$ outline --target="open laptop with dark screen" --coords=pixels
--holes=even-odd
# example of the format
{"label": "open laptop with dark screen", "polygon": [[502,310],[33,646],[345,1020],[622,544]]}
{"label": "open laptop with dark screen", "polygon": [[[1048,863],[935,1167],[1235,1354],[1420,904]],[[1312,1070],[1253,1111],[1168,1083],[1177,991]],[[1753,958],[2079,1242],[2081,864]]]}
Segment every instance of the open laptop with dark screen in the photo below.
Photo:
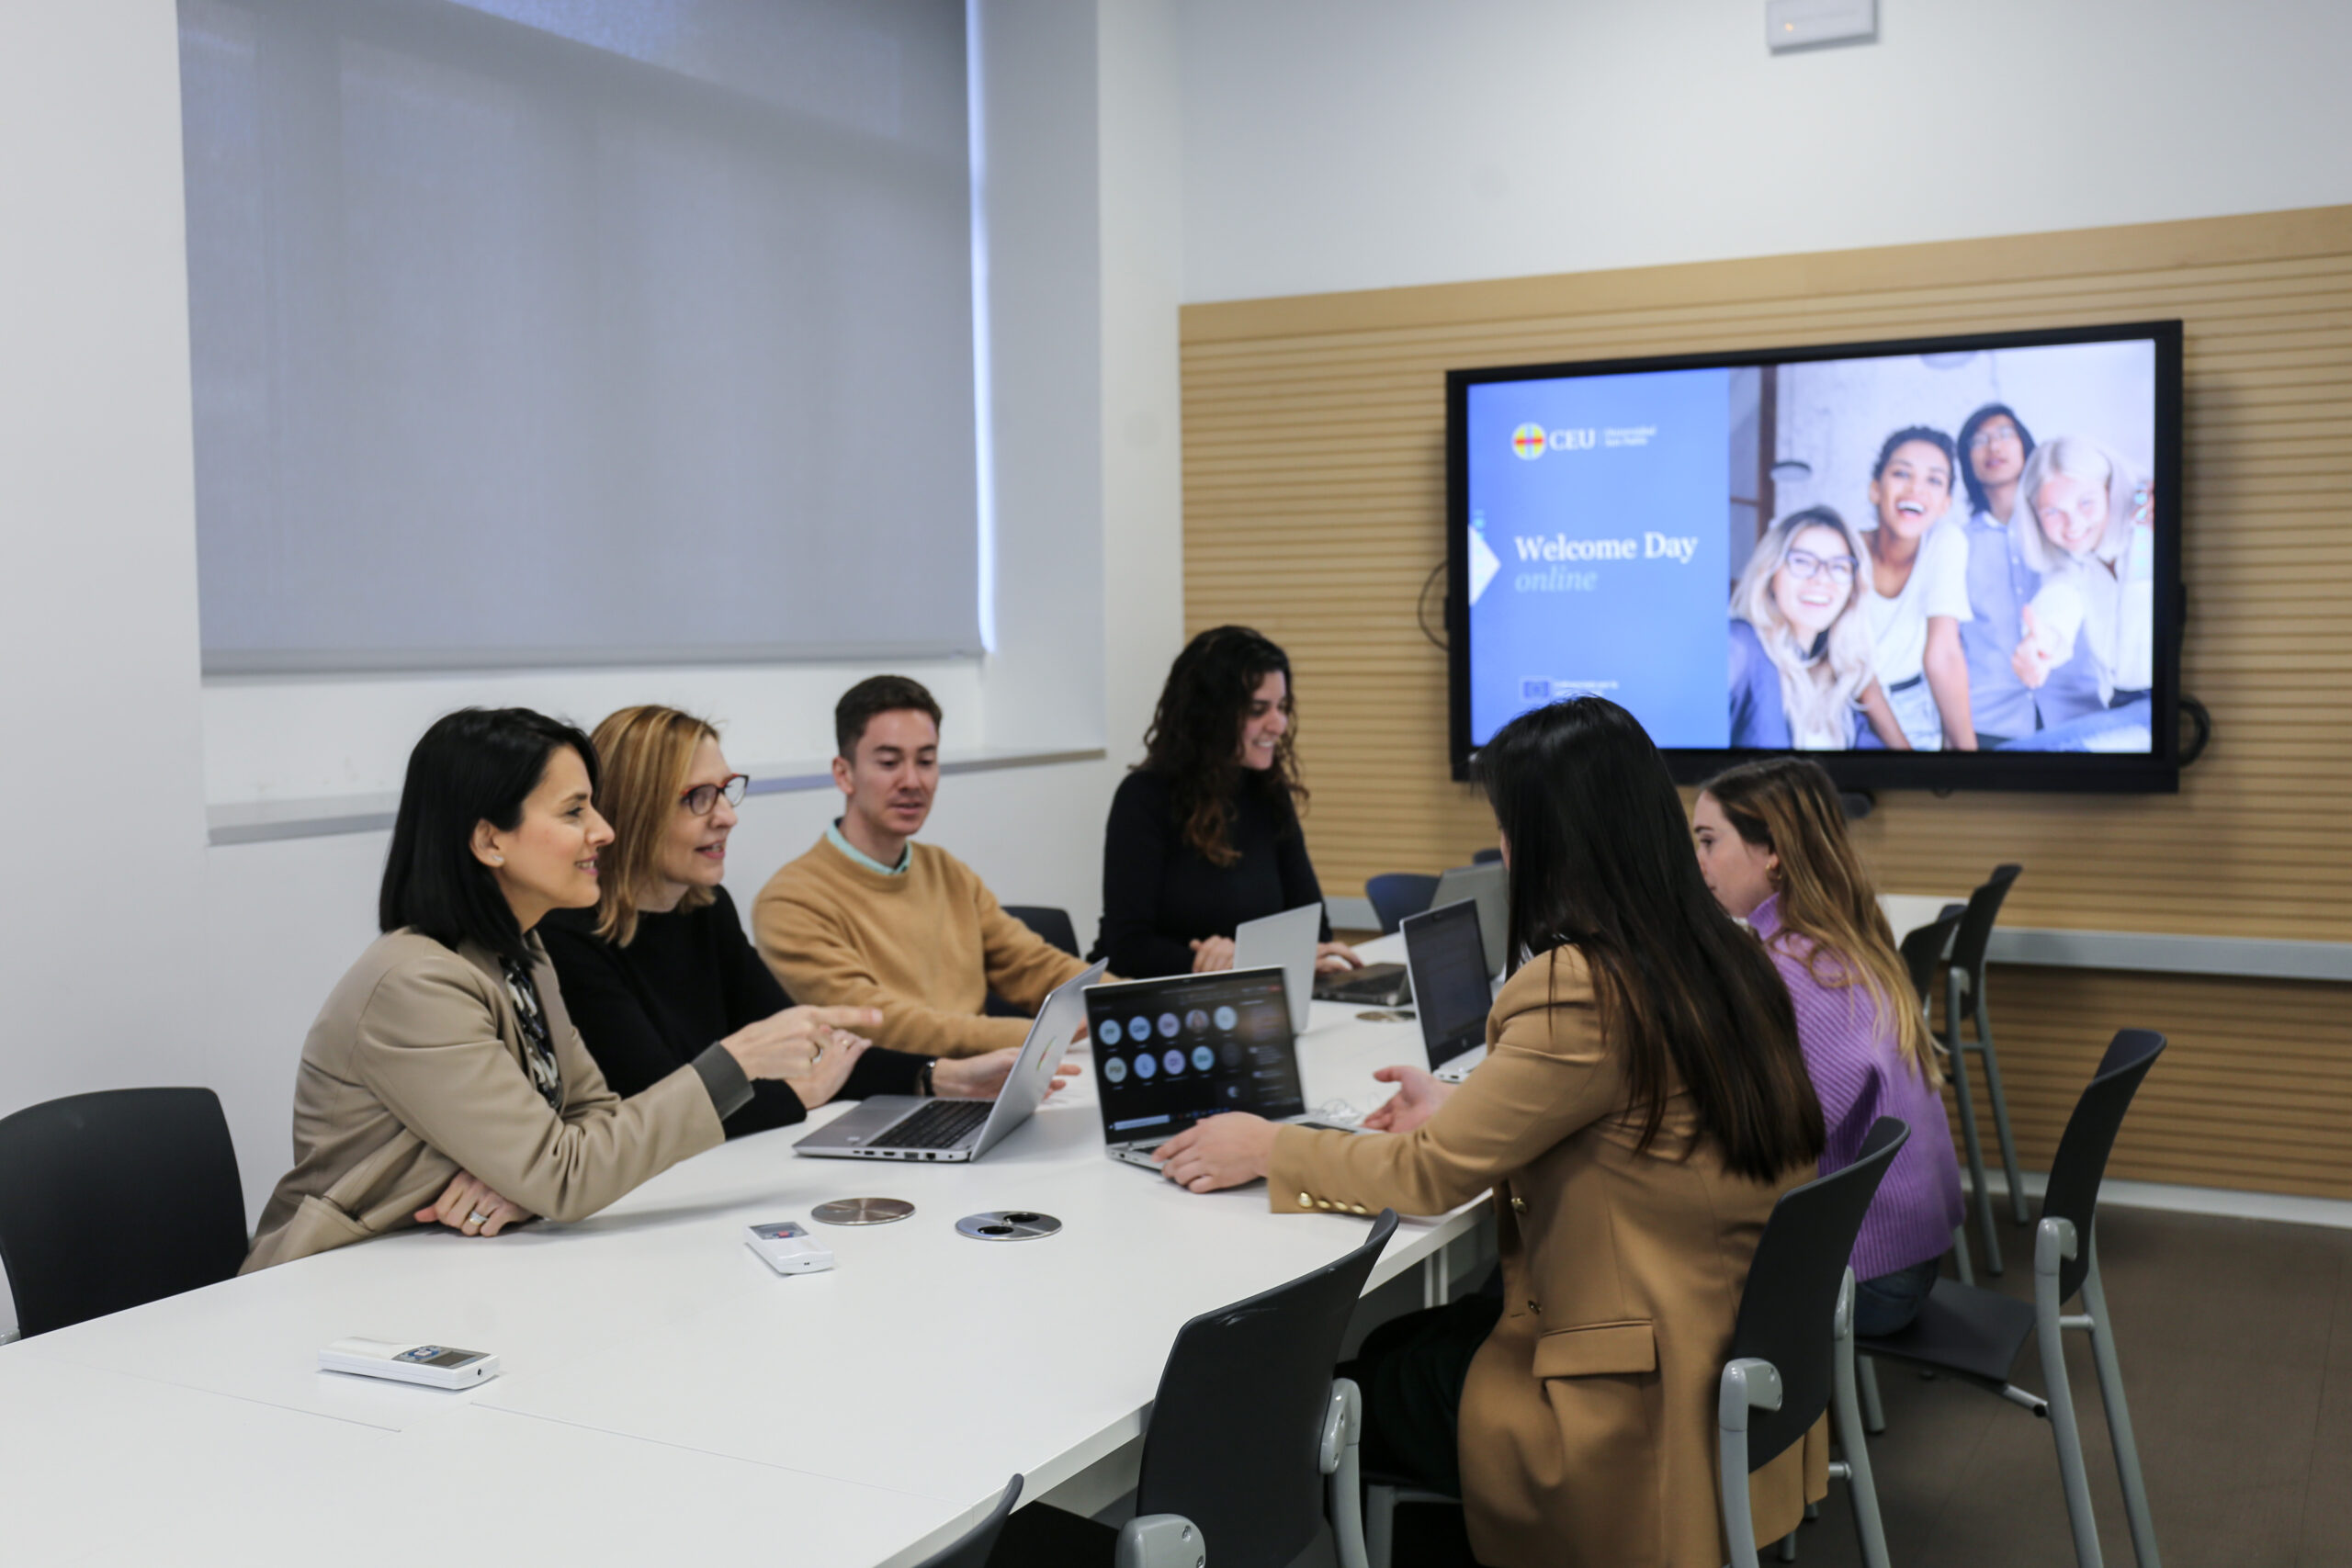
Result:
{"label": "open laptop with dark screen", "polygon": [[1416,1007],[1430,1070],[1447,1081],[1459,1082],[1485,1055],[1487,1023],[1493,1001],[1479,908],[1476,899],[1465,899],[1407,919],[1402,925]]}
{"label": "open laptop with dark screen", "polygon": [[1275,1121],[1331,1127],[1307,1119],[1283,970],[1277,966],[1095,986],[1085,992],[1097,1091],[1109,1157],[1157,1168],[1151,1150],[1207,1116],[1241,1110]]}

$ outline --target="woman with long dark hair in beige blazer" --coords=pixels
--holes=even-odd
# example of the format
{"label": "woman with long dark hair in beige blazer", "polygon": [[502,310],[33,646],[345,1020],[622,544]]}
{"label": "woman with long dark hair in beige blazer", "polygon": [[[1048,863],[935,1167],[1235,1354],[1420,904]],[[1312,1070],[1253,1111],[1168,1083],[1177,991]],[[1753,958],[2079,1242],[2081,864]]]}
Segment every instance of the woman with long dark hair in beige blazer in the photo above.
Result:
{"label": "woman with long dark hair in beige blazer", "polygon": [[[1589,696],[1532,711],[1506,726],[1480,753],[1477,765],[1512,869],[1510,949],[1533,955],[1503,987],[1488,1021],[1489,1055],[1458,1089],[1409,1066],[1381,1070],[1400,1092],[1366,1122],[1386,1137],[1278,1127],[1240,1113],[1204,1121],[1160,1149],[1169,1179],[1199,1192],[1265,1176],[1276,1211],[1443,1213],[1491,1187],[1496,1195],[1502,1294],[1438,1308],[1383,1331],[1353,1369],[1366,1394],[1366,1461],[1462,1495],[1473,1549],[1493,1568],[1717,1568],[1726,1559],[1715,1483],[1714,1394],[1755,1246],[1779,1193],[1812,1177],[1825,1136],[1786,990],[1756,942],[1715,905],[1690,852],[1680,805],[1661,758],[1630,714]],[[1826,1447],[1817,1434],[1750,1478],[1758,1542],[1785,1535],[1826,1487]]]}
{"label": "woman with long dark hair in beige blazer", "polygon": [[571,1024],[535,925],[552,909],[593,906],[598,895],[596,853],[612,837],[594,807],[595,755],[584,734],[526,709],[465,710],[444,716],[421,739],[410,758],[379,899],[380,936],[335,987],[306,1040],[294,1096],[295,1163],[266,1207],[245,1271],[287,1261],[414,1224],[437,1222],[468,1235],[493,1235],[520,1218],[584,1218],[675,1162],[722,1142],[721,1118],[751,1096],[751,1079],[819,1075],[828,1094],[861,1055],[865,1042],[839,1032],[879,1021],[871,1009],[796,1009],[763,1030],[722,1042],[634,1097],[613,1095]]}

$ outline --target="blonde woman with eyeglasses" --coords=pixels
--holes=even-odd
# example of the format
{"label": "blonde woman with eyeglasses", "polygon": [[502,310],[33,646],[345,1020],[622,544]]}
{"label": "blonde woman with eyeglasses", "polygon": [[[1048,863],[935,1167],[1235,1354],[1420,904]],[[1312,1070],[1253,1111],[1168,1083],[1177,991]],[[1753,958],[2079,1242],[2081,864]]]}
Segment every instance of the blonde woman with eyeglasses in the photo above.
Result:
{"label": "blonde woman with eyeglasses", "polygon": [[1911,750],[1874,672],[1874,648],[1860,603],[1867,588],[1860,576],[1867,558],[1855,533],[1834,509],[1816,505],[1776,521],[1759,540],[1732,592],[1729,697],[1732,748],[1771,750],[1847,750],[1855,746],[1862,721],[1891,750]]}
{"label": "blonde woman with eyeglasses", "polygon": [[[749,781],[728,761],[712,724],[673,708],[649,705],[622,709],[600,723],[592,739],[603,769],[603,803],[615,837],[599,855],[599,898],[594,908],[563,912],[546,922],[545,941],[575,1024],[608,1083],[625,1095],[673,1071],[714,1043],[754,1039],[786,1028],[799,1011],[752,945],[723,883],[728,845]],[[798,1122],[829,1100],[889,1093],[991,1098],[1012,1066],[1016,1048],[954,1061],[889,1050],[854,1040],[820,1055],[803,1073],[753,1084],[751,1100],[723,1118],[728,1138]]]}

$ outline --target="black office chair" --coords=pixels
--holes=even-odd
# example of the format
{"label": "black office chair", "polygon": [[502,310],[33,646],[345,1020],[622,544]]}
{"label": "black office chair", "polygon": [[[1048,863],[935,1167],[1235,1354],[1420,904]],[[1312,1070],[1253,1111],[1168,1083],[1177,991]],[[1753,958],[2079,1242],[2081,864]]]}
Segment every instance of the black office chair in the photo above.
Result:
{"label": "black office chair", "polygon": [[[2029,1303],[1989,1290],[1938,1280],[1917,1319],[1898,1335],[1856,1341],[1858,1353],[1911,1362],[1989,1390],[2050,1421],[2080,1568],[2098,1568],[2102,1562],[2064,1352],[2063,1331],[2075,1327],[2089,1335],[2135,1555],[2140,1568],[2158,1568],[2157,1551],[2096,1255],[2095,1224],[2098,1197],[2109,1155],[2132,1098],[2166,1041],[2154,1032],[2127,1029],[2117,1033],[2069,1119],[2052,1164],[2035,1236],[2033,1300]],[[2047,1399],[2012,1386],[2007,1377],[2030,1338],[2037,1339]],[[2081,1315],[2064,1315],[2063,1306],[2079,1292],[2086,1310]]]}
{"label": "black office chair", "polygon": [[[1019,920],[1052,946],[1073,956],[1081,956],[1073,922],[1066,910],[1056,907],[1023,906],[1001,906],[1005,913]],[[1017,1008],[990,989],[984,999],[984,1016],[1025,1019],[1032,1017],[1032,1012]]]}
{"label": "black office chair", "polygon": [[1025,1478],[1016,1472],[986,1517],[956,1540],[918,1563],[913,1568],[983,1568],[1019,1497]]}
{"label": "black office chair", "polygon": [[1251,1298],[1197,1316],[1181,1329],[1162,1371],[1144,1442],[1135,1517],[1118,1530],[1038,1503],[1013,1515],[991,1561],[996,1567],[1115,1562],[1123,1568],[1200,1568],[1204,1557],[1216,1568],[1286,1568],[1316,1540],[1329,1512],[1341,1568],[1362,1568],[1364,1562],[1357,1460],[1363,1413],[1355,1384],[1331,1376],[1348,1323],[1376,1259],[1397,1225],[1395,1211],[1383,1211],[1360,1246],[1332,1264]]}
{"label": "black office chair", "polygon": [[1440,879],[1436,876],[1419,874],[1395,873],[1377,874],[1366,880],[1365,894],[1372,904],[1384,935],[1398,931],[1404,919],[1427,911]]}
{"label": "black office chair", "polygon": [[[1939,977],[1946,968],[1945,958],[1966,906],[1948,906],[1939,919],[1908,932],[1900,942],[1900,951],[1934,1037],[1933,1007],[1941,987]],[[1965,1283],[1975,1283],[1964,1221],[1953,1229],[1954,1258],[1960,1279]],[[1883,1429],[1878,1418],[1875,1389],[1866,1376],[1864,1402],[1871,1433]],[[1994,1252],[1990,1265],[1995,1274],[2000,1271],[1999,1253]]]}
{"label": "black office chair", "polygon": [[1853,1163],[1781,1195],[1751,1262],[1719,1389],[1719,1485],[1724,1531],[1734,1568],[1758,1568],[1747,1478],[1804,1438],[1825,1410],[1831,1410],[1834,1432],[1844,1457],[1830,1465],[1831,1476],[1847,1480],[1866,1568],[1887,1568],[1887,1554],[1859,1409],[1852,1356],[1853,1279],[1849,1262],[1860,1225],[1888,1168],[1911,1134],[1907,1123],[1888,1116],[1871,1125]]}
{"label": "black office chair", "polygon": [[[1989,880],[1972,894],[1953,939],[1945,976],[1943,1043],[1959,1111],[1964,1148],[1989,1270],[1998,1276],[2004,1269],[1993,1215],[1966,1058],[1971,1053],[1980,1056],[2015,1223],[2023,1225],[2028,1218],[2023,1186],[2016,1154],[1990,1026],[1985,981],[1986,951],[2000,908],[2022,867],[2013,863],[1997,866]],[[1974,1039],[1963,1039],[1960,1031],[1964,1003],[1975,1028]]]}
{"label": "black office chair", "polygon": [[1499,847],[1489,847],[1475,851],[1471,863],[1479,864],[1499,863],[1502,857],[1502,852]]}
{"label": "black office chair", "polygon": [[232,1278],[242,1263],[248,1245],[241,1183],[233,1145],[218,1098],[206,1088],[151,1088],[86,1093],[37,1104],[0,1120],[0,1268],[5,1268],[22,1334],[29,1337]]}
{"label": "black office chair", "polygon": [[1056,907],[1002,906],[1005,913],[1019,920],[1052,946],[1072,956],[1082,956],[1071,918],[1066,909]]}

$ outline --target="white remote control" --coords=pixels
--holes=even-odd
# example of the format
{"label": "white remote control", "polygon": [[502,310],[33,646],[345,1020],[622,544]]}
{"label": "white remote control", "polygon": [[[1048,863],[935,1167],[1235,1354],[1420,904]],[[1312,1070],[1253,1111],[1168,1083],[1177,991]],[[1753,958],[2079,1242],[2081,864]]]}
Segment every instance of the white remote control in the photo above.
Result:
{"label": "white remote control", "polygon": [[746,1226],[746,1245],[779,1274],[803,1274],[831,1269],[834,1265],[834,1254],[810,1235],[799,1223],[786,1221]]}
{"label": "white remote control", "polygon": [[432,1344],[415,1344],[354,1337],[337,1340],[318,1353],[322,1370],[380,1378],[446,1389],[470,1387],[498,1376],[502,1367],[496,1355]]}

